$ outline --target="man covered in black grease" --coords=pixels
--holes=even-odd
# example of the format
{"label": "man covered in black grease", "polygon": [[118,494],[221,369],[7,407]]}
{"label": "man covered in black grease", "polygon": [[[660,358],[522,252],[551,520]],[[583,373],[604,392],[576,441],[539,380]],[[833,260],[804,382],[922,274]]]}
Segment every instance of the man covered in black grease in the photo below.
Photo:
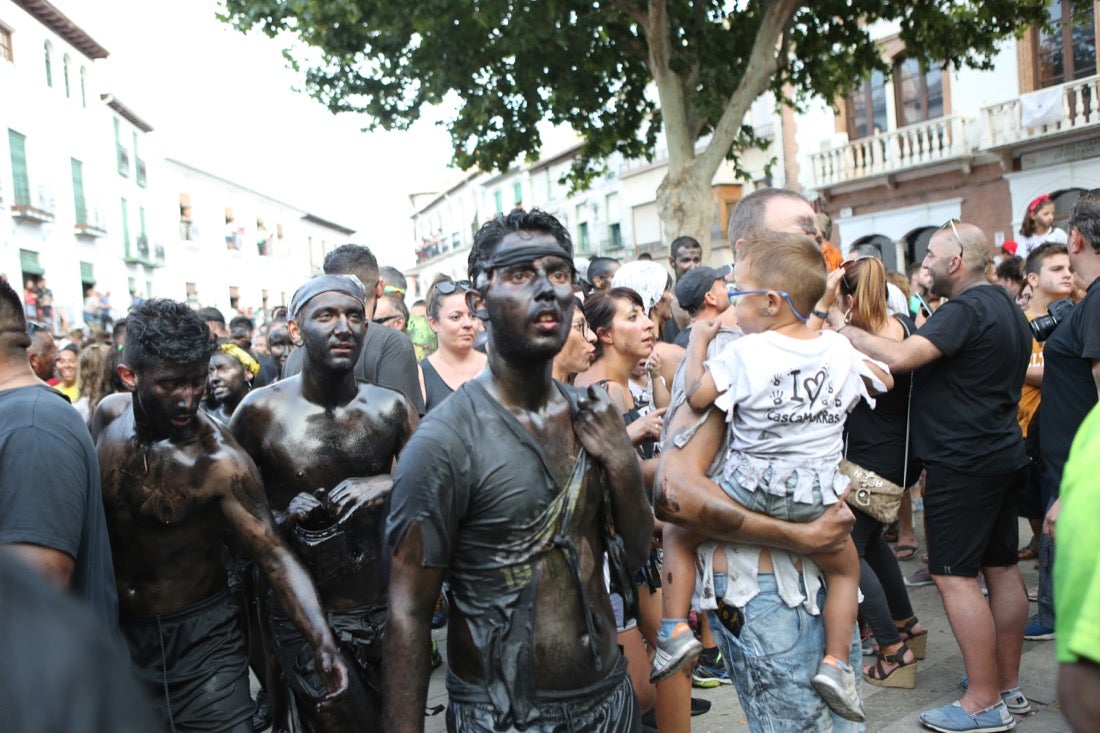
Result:
{"label": "man covered in black grease", "polygon": [[347,674],[307,573],[277,535],[255,466],[226,429],[198,408],[206,387],[208,363],[216,345],[209,329],[187,305],[169,300],[151,300],[130,310],[126,343],[118,372],[133,398],[107,407],[108,423],[101,414],[97,429],[97,451],[119,598],[120,622],[136,671],[159,701],[168,730],[249,732],[252,711],[245,644],[237,616],[239,610],[228,592],[223,548],[227,531],[232,533],[265,574],[279,602],[310,641],[312,654],[323,671],[328,706],[346,694]]}
{"label": "man covered in black grease", "polygon": [[[381,723],[381,638],[385,623],[389,563],[382,551],[384,521],[396,458],[410,436],[418,418],[415,408],[402,393],[357,380],[354,371],[368,326],[364,309],[365,289],[357,276],[324,274],[305,283],[294,294],[288,311],[290,336],[304,345],[301,373],[249,394],[235,411],[229,428],[258,465],[278,526],[313,577],[329,620],[346,657],[353,661],[352,688],[341,716],[351,724],[347,730],[378,731]],[[326,691],[313,665],[308,642],[270,599],[268,605],[276,651],[306,730],[331,730],[309,713]]]}
{"label": "man covered in black grease", "polygon": [[541,211],[517,209],[486,223],[478,232],[469,259],[469,306],[489,324],[489,369],[464,385],[427,417],[413,437],[395,476],[386,543],[393,553],[389,597],[391,614],[385,644],[386,730],[422,731],[429,670],[429,623],[444,573],[449,577],[452,599],[448,638],[449,730],[529,730],[640,731],[639,709],[616,640],[616,627],[604,579],[604,551],[617,549],[616,573],[638,570],[648,554],[653,522],[636,458],[619,414],[601,390],[578,390],[551,380],[552,360],[565,341],[572,323],[574,269],[570,236],[555,218]]}

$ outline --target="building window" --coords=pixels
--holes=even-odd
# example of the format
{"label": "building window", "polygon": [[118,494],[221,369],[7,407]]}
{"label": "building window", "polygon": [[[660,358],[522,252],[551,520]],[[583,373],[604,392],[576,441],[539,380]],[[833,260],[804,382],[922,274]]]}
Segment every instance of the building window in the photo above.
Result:
{"label": "building window", "polygon": [[65,54],[63,57],[63,79],[66,98],[71,98],[70,73],[70,69],[71,61],[69,55]]}
{"label": "building window", "polygon": [[609,225],[609,249],[616,250],[621,249],[623,246],[621,227],[620,223],[616,222]]}
{"label": "building window", "polygon": [[235,311],[239,311],[239,305],[240,301],[239,288],[231,285],[229,288],[230,297],[229,297],[231,309]]}
{"label": "building window", "polygon": [[583,222],[578,225],[578,250],[582,253],[587,253],[590,249],[590,242],[589,227],[587,222]]}
{"label": "building window", "polygon": [[74,158],[71,162],[72,180],[74,200],[75,222],[78,225],[88,223],[87,210],[84,192],[83,179],[82,162]]}
{"label": "building window", "polygon": [[894,75],[894,86],[897,110],[897,125],[900,127],[942,117],[944,113],[943,72],[937,68],[922,71],[919,62],[914,59],[902,59],[895,64]]}
{"label": "building window", "polygon": [[14,204],[21,206],[30,206],[31,202],[26,153],[25,136],[9,128],[9,143],[12,165],[14,189]]}
{"label": "building window", "polygon": [[523,202],[522,185],[519,181],[513,183],[513,191],[514,207],[522,207]]}
{"label": "building window", "polygon": [[879,71],[875,70],[869,79],[847,98],[847,123],[849,138],[854,139],[866,137],[879,132],[885,131],[888,127],[886,101],[885,76]]}
{"label": "building window", "polygon": [[122,228],[123,238],[126,256],[130,258],[131,250],[131,243],[128,216],[128,204],[126,199],[122,197],[121,202]]}
{"label": "building window", "polygon": [[52,46],[48,40],[44,45],[44,57],[46,81],[48,87],[53,87],[52,64],[51,58],[52,54]]}
{"label": "building window", "polygon": [[192,282],[186,282],[185,284],[186,300],[187,304],[193,307],[198,307],[199,303],[197,287],[197,284]]}
{"label": "building window", "polygon": [[1054,86],[1097,74],[1094,7],[1092,1],[1053,0],[1048,7],[1050,22],[1049,29],[1038,30],[1037,78],[1039,88]]}
{"label": "building window", "polygon": [[86,97],[86,68],[82,65],[79,72],[80,78],[80,85],[81,103],[83,108],[87,108]]}
{"label": "building window", "polygon": [[494,205],[496,213],[503,213],[503,197],[502,193],[499,189],[494,192]]}
{"label": "building window", "polygon": [[13,62],[13,57],[12,34],[11,30],[0,24],[0,59],[5,60],[9,62]]}
{"label": "building window", "polygon": [[118,169],[119,174],[125,177],[129,177],[130,163],[129,151],[121,144],[121,138],[120,121],[116,116],[113,120],[114,133],[116,146]]}

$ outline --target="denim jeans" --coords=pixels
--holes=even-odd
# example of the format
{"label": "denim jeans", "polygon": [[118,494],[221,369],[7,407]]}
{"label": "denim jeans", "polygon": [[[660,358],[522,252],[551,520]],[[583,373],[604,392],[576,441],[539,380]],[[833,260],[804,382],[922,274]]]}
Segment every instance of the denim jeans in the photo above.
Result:
{"label": "denim jeans", "polygon": [[[824,629],[822,616],[811,616],[803,607],[789,608],[779,596],[774,575],[769,573],[759,573],[760,592],[743,610],[745,620],[739,636],[735,636],[722,624],[715,611],[708,612],[710,627],[733,680],[750,729],[754,733],[829,733],[863,733],[867,726],[834,716],[810,683],[824,656]],[[860,681],[862,659],[858,631],[854,629],[849,662]],[[724,574],[715,574],[715,590],[719,598],[724,596],[727,578]],[[824,603],[823,589],[818,604]]]}

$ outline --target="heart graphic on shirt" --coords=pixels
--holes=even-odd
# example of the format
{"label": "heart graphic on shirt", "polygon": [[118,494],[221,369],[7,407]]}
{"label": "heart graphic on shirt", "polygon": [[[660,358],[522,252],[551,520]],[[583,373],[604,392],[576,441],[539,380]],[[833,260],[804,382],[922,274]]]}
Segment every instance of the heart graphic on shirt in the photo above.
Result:
{"label": "heart graphic on shirt", "polygon": [[827,370],[824,367],[811,377],[808,377],[803,380],[803,384],[810,406],[814,403],[824,387],[827,374]]}

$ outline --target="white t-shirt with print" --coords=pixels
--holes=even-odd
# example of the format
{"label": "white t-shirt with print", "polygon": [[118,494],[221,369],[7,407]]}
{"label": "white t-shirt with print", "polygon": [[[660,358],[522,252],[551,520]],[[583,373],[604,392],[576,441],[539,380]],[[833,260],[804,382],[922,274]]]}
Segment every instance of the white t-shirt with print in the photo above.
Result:
{"label": "white t-shirt with print", "polygon": [[[771,330],[737,339],[705,364],[720,392],[714,404],[726,412],[730,441],[722,477],[750,490],[765,484],[770,494],[793,495],[796,501],[811,503],[815,481],[820,487],[824,504],[833,504],[848,484],[838,469],[843,451],[843,428],[846,415],[862,397],[874,405],[862,378],[866,376],[877,382],[861,354],[841,335],[828,330],[811,339],[795,339]],[[798,484],[788,491],[786,482],[795,473]],[[885,386],[878,382],[876,389],[885,392]],[[770,469],[770,477],[764,482],[765,472]]]}

